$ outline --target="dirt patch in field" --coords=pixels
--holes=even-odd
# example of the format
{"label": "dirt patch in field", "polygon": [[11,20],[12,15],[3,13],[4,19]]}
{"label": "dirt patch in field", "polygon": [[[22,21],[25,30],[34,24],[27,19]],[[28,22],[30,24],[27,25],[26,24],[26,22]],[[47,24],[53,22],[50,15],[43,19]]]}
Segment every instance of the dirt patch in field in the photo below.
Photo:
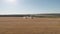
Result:
{"label": "dirt patch in field", "polygon": [[60,18],[37,18],[31,19],[29,18],[27,19],[19,17],[0,17],[0,34],[60,34]]}

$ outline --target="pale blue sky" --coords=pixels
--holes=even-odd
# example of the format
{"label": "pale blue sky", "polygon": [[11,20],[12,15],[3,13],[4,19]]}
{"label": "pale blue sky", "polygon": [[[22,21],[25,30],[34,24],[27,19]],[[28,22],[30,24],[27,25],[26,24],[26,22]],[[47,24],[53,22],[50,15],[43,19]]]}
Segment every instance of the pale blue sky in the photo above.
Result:
{"label": "pale blue sky", "polygon": [[14,1],[6,0],[0,0],[0,14],[29,14],[42,13],[60,13],[60,0],[15,0],[17,1],[13,0]]}

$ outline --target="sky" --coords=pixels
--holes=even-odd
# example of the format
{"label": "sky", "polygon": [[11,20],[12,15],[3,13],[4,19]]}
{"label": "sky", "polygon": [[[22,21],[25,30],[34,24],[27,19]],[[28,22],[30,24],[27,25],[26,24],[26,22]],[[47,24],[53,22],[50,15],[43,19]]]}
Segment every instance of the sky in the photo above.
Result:
{"label": "sky", "polygon": [[38,14],[43,13],[60,13],[60,0],[0,0],[0,14],[37,14],[40,13]]}

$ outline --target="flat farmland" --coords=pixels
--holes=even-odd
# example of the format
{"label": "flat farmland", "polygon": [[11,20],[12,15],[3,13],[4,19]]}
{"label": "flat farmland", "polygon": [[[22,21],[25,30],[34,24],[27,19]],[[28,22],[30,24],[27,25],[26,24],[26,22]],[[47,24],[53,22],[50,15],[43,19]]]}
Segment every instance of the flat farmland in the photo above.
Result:
{"label": "flat farmland", "polygon": [[60,18],[33,18],[35,19],[27,18],[27,19],[20,17],[0,17],[0,34],[60,34]]}

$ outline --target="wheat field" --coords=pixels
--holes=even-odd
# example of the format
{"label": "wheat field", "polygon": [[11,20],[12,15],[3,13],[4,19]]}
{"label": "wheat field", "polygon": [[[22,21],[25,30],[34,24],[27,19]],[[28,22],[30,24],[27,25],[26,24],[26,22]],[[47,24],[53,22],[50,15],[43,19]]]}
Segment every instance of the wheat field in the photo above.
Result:
{"label": "wheat field", "polygon": [[27,18],[27,19],[20,17],[0,17],[0,34],[60,34],[60,18],[33,18],[35,19]]}

